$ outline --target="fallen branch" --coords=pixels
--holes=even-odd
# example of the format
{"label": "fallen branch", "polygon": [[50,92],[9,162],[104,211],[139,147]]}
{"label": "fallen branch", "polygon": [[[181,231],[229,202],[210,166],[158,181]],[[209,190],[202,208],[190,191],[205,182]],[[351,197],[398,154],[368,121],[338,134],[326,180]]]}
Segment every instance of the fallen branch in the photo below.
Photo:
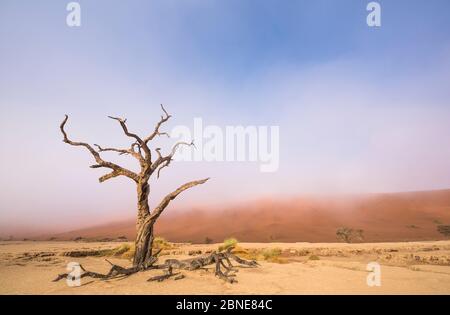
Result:
{"label": "fallen branch", "polygon": [[[233,283],[238,282],[233,278],[237,275],[233,274],[238,271],[231,263],[230,258],[242,265],[245,265],[251,267],[257,267],[258,263],[253,260],[249,261],[241,258],[231,253],[233,248],[231,246],[226,252],[214,252],[208,255],[204,255],[199,257],[184,260],[168,259],[163,264],[154,267],[161,269],[167,269],[163,275],[158,277],[162,277],[160,281],[170,278],[172,273],[172,269],[188,270],[191,271],[203,268],[208,265],[215,264],[215,275],[226,282]],[[223,267],[225,271],[222,270]]]}
{"label": "fallen branch", "polygon": [[[226,282],[233,283],[238,282],[234,278],[235,274],[238,270],[232,264],[230,260],[231,259],[242,265],[253,267],[257,267],[258,263],[253,260],[249,261],[241,258],[235,255],[231,252],[233,248],[229,248],[226,252],[213,252],[210,254],[184,260],[168,259],[162,264],[156,266],[157,256],[160,252],[160,249],[147,264],[136,267],[125,268],[107,261],[112,266],[110,270],[107,274],[103,274],[86,270],[81,264],[80,266],[83,272],[79,278],[89,277],[104,280],[120,277],[126,277],[138,272],[153,269],[164,269],[164,274],[149,278],[147,281],[156,281],[161,282],[170,278],[174,277],[174,281],[185,278],[180,272],[174,273],[173,269],[193,271],[215,264],[215,275]],[[58,275],[53,281],[55,282],[68,277],[69,273],[64,273]]]}

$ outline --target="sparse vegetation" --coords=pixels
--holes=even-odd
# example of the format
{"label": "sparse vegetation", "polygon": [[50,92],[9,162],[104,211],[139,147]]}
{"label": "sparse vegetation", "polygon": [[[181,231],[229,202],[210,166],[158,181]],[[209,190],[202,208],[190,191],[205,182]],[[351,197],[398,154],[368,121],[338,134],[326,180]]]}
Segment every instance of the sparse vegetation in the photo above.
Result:
{"label": "sparse vegetation", "polygon": [[243,248],[238,245],[234,247],[233,253],[242,257],[249,260],[262,261],[266,261],[274,263],[285,263],[288,261],[282,257],[281,257],[283,253],[282,249],[277,247],[275,248],[251,249],[247,249]]}
{"label": "sparse vegetation", "polygon": [[321,259],[316,255],[311,255],[309,258],[309,260],[316,261]]}
{"label": "sparse vegetation", "polygon": [[213,240],[211,238],[207,237],[205,239],[205,244],[212,244],[213,242]]}
{"label": "sparse vegetation", "polygon": [[281,258],[280,256],[282,255],[282,250],[279,248],[266,248],[268,249],[264,249],[261,254],[264,260],[269,262],[278,263],[283,263],[287,262],[286,260]]}
{"label": "sparse vegetation", "polygon": [[111,257],[124,258],[129,259],[133,257],[135,249],[134,244],[124,243],[117,247],[109,249],[91,250],[75,251],[71,251],[63,253],[63,256],[76,257],[87,257],[91,256],[100,257]]}
{"label": "sparse vegetation", "polygon": [[157,250],[160,249],[170,249],[174,247],[174,244],[169,242],[165,239],[162,237],[155,237],[153,241],[153,248]]}
{"label": "sparse vegetation", "polygon": [[337,239],[348,243],[360,242],[364,240],[363,234],[363,230],[361,229],[354,229],[346,227],[340,227],[336,232]]}
{"label": "sparse vegetation", "polygon": [[438,232],[442,234],[447,237],[450,237],[450,225],[438,225],[437,228]]}
{"label": "sparse vegetation", "polygon": [[121,245],[120,246],[113,249],[111,253],[113,257],[114,256],[121,256],[127,252],[131,250],[131,245],[126,243]]}
{"label": "sparse vegetation", "polygon": [[218,250],[221,251],[227,250],[228,248],[235,247],[238,243],[237,239],[233,238],[229,238],[224,240],[223,244],[219,245]]}
{"label": "sparse vegetation", "polygon": [[100,251],[99,256],[107,256],[120,258],[131,259],[133,258],[136,248],[134,244],[125,243],[121,245],[112,249],[107,249]]}

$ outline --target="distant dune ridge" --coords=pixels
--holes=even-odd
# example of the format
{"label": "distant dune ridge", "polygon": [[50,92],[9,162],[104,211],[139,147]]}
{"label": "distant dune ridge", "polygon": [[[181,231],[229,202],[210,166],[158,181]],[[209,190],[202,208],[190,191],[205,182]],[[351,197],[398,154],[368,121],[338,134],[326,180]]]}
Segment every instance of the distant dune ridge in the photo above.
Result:
{"label": "distant dune ridge", "polygon": [[[283,200],[261,200],[223,209],[206,209],[186,211],[176,211],[168,208],[157,224],[156,234],[174,242],[183,242],[204,243],[207,238],[215,242],[220,242],[224,239],[231,236],[246,242],[337,242],[336,231],[339,227],[347,227],[364,230],[364,241],[371,242],[395,241],[432,240],[446,239],[437,230],[437,225],[450,224],[450,189],[434,191],[381,194],[368,194],[355,196],[335,197],[302,197]],[[135,232],[134,219],[119,222],[106,224],[55,235],[53,237],[63,240],[72,240],[78,237],[94,239],[126,237],[134,240]]]}

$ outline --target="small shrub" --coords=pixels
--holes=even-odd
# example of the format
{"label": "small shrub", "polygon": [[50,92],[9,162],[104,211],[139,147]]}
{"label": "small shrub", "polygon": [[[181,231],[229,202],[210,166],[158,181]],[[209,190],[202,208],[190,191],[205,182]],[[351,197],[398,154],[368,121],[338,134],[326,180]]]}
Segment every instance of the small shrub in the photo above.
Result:
{"label": "small shrub", "polygon": [[359,242],[363,241],[364,237],[363,236],[363,230],[361,229],[354,229],[346,227],[341,227],[336,231],[336,235],[338,239],[347,243]]}
{"label": "small shrub", "polygon": [[447,237],[450,237],[450,225],[438,225],[437,227],[437,231]]}
{"label": "small shrub", "polygon": [[315,255],[311,255],[309,258],[309,260],[311,260],[316,261],[321,259],[319,257]]}
{"label": "small shrub", "polygon": [[135,250],[135,243],[131,244],[130,243],[128,251],[123,252],[121,255],[121,257],[126,259],[131,260],[134,258]]}
{"label": "small shrub", "polygon": [[262,255],[263,256],[265,260],[269,260],[273,258],[278,257],[282,254],[282,250],[279,248],[268,248],[263,250]]}
{"label": "small shrub", "polygon": [[125,253],[129,251],[131,248],[132,247],[128,244],[123,244],[118,247],[114,249],[113,250],[112,254],[114,255],[112,256],[121,256]]}
{"label": "small shrub", "polygon": [[234,238],[229,238],[224,240],[223,244],[221,244],[218,248],[219,251],[223,251],[226,250],[231,247],[235,247],[237,245],[238,241]]}
{"label": "small shrub", "polygon": [[158,249],[170,249],[174,247],[172,243],[168,242],[167,240],[162,237],[155,237],[153,243],[153,248]]}
{"label": "small shrub", "polygon": [[279,248],[267,248],[262,251],[261,255],[265,261],[271,262],[274,263],[285,263],[288,261],[280,257],[282,254],[282,250]]}
{"label": "small shrub", "polygon": [[99,255],[102,256],[111,256],[121,258],[130,259],[134,257],[135,249],[135,245],[133,244],[124,243],[119,246],[112,249],[99,250]]}
{"label": "small shrub", "polygon": [[266,261],[274,263],[279,263],[281,264],[289,261],[281,256],[283,251],[279,248],[272,248],[256,249],[258,248],[247,249],[243,248],[238,245],[235,245],[233,253],[244,259],[251,260],[262,261]]}

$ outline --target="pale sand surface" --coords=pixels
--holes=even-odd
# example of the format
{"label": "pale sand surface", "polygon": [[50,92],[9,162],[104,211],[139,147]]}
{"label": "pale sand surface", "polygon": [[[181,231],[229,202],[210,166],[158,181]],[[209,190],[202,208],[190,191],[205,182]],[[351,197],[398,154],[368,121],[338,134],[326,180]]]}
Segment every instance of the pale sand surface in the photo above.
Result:
{"label": "pale sand surface", "polygon": [[[240,243],[242,248],[260,248],[277,247],[283,249],[283,255],[287,262],[282,264],[277,263],[261,262],[260,268],[241,268],[237,274],[238,283],[229,284],[215,277],[211,265],[207,270],[181,271],[187,277],[177,281],[170,279],[163,282],[147,282],[148,277],[162,273],[157,270],[138,273],[127,278],[104,281],[83,277],[81,287],[69,287],[64,280],[56,283],[52,281],[58,273],[64,273],[68,262],[78,262],[91,271],[108,272],[109,266],[103,257],[90,257],[80,258],[61,256],[64,251],[112,248],[117,247],[121,243],[47,242],[0,242],[0,294],[423,294],[450,294],[450,241],[430,242],[377,243],[367,244],[301,243]],[[209,250],[217,248],[217,244],[205,245],[178,244],[176,249],[161,257],[161,261],[167,258],[188,258],[188,252],[192,250]],[[370,287],[366,284],[367,264],[375,260],[381,264],[381,287]],[[112,262],[125,266],[131,263],[125,259],[109,258]],[[320,260],[310,260],[311,255],[318,256]],[[44,253],[55,254],[49,257]],[[41,254],[35,258],[32,254]]]}

